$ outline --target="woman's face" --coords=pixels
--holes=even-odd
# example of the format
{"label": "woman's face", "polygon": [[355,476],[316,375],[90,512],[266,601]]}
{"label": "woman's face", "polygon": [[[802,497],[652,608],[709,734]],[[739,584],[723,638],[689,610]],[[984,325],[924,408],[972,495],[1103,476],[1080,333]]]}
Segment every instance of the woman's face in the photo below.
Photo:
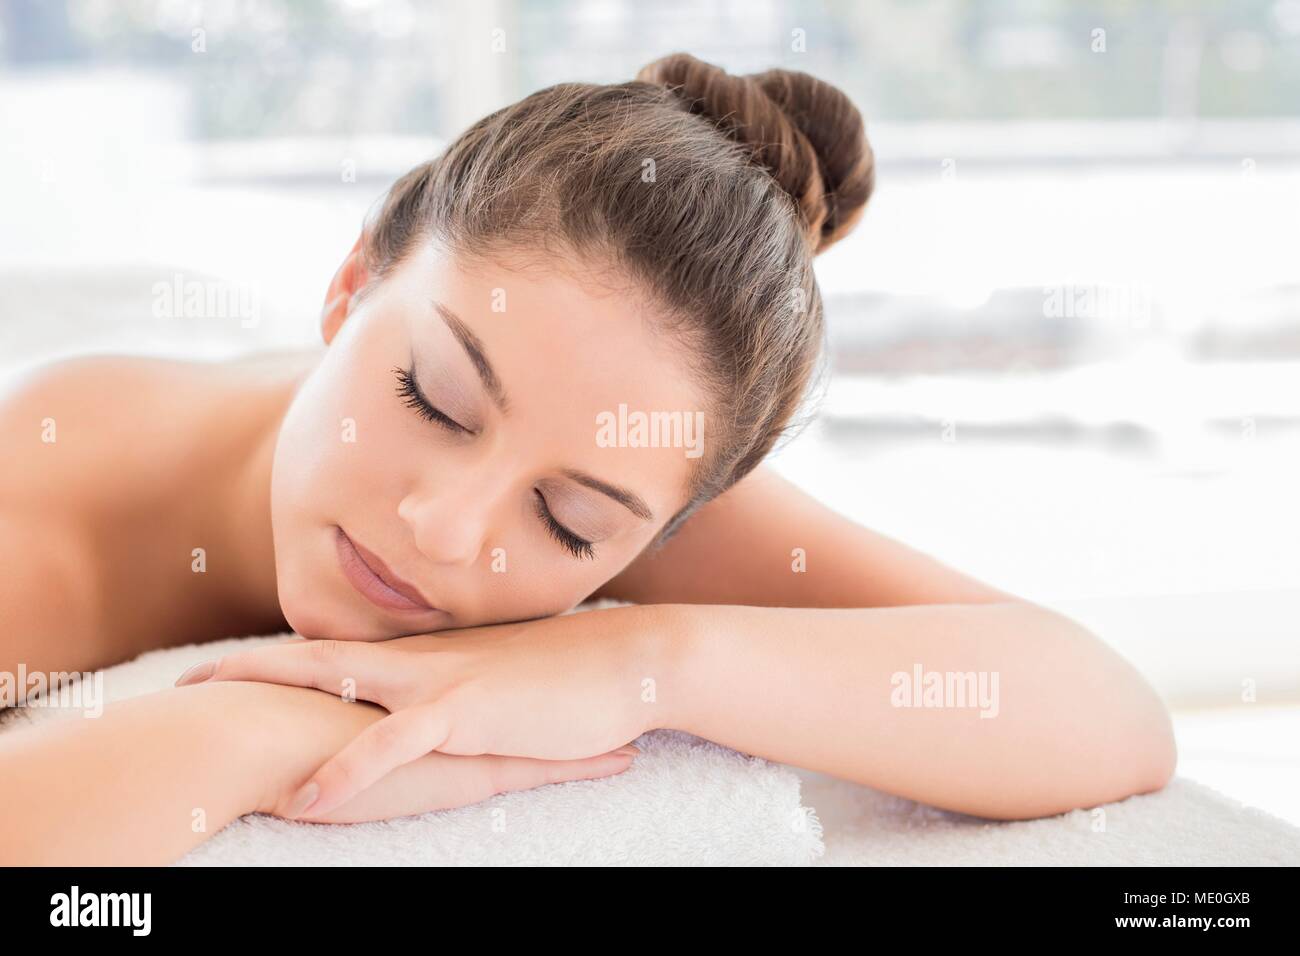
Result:
{"label": "woman's face", "polygon": [[355,253],[336,278],[323,324],[328,350],[298,392],[284,419],[276,448],[272,480],[272,516],[279,599],[289,625],[306,637],[366,640],[550,615],[579,603],[630,563],[681,506],[699,447],[635,447],[608,426],[620,412],[679,412],[698,446],[702,400],[675,345],[656,333],[653,319],[632,296],[556,273],[543,277],[511,268],[511,263],[469,269],[429,243],[369,290],[350,312],[344,302],[365,280]]}

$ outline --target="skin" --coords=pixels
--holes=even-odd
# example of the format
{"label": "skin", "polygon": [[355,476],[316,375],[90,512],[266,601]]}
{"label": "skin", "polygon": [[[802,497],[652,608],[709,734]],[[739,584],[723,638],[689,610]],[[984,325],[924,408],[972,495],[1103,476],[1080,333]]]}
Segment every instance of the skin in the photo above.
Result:
{"label": "skin", "polygon": [[[331,283],[321,321],[326,351],[211,364],[108,357],[69,360],[25,376],[0,401],[0,445],[22,465],[0,472],[0,670],[90,670],[156,647],[292,628],[308,640],[215,661],[176,690],[109,707],[100,721],[63,721],[0,735],[0,768],[7,778],[50,779],[30,769],[99,753],[94,815],[75,813],[85,795],[18,786],[0,793],[0,857],[8,861],[171,860],[204,837],[189,830],[190,808],[209,807],[209,834],[242,813],[260,811],[312,820],[369,819],[477,801],[496,791],[622,771],[631,757],[607,755],[653,727],[677,727],[760,756],[825,772],[950,809],[997,818],[1042,816],[1161,788],[1176,764],[1170,720],[1158,697],[1134,670],[1076,622],[969,577],[899,542],[848,521],[762,468],[698,512],[660,552],[645,547],[681,504],[691,463],[680,448],[602,448],[594,440],[596,413],[618,408],[690,411],[704,407],[685,358],[632,289],[574,263],[542,272],[506,256],[472,266],[428,245],[379,282],[370,280],[354,247]],[[994,721],[969,708],[917,709],[892,705],[890,678],[920,663],[928,670],[998,672],[1002,704]],[[425,596],[437,610],[393,610],[368,601],[341,573],[334,537],[339,526]],[[443,428],[404,405],[393,370],[413,360],[417,381],[434,405],[474,434]],[[509,400],[500,408],[434,298],[474,335]],[[539,490],[558,521],[593,541],[591,556],[576,556],[557,543],[536,511]],[[159,756],[150,775],[124,778],[104,756],[146,746]],[[569,476],[577,470],[630,491],[646,506],[641,514]],[[616,597],[640,605],[554,618],[589,596]],[[180,830],[153,822],[185,808]],[[247,742],[272,738],[274,761]],[[56,422],[57,442],[40,441],[47,419]],[[805,572],[792,568],[792,548],[808,555]],[[204,548],[206,570],[193,571],[193,548]],[[214,748],[227,772],[211,773]],[[504,289],[506,312],[491,310]]]}
{"label": "skin", "polygon": [[[358,301],[352,297],[367,283],[354,249],[332,290],[354,303],[350,313],[327,312],[322,331],[331,348],[299,389],[284,418],[275,452],[271,502],[279,603],[292,627],[305,637],[367,640],[552,615],[574,606],[627,566],[682,504],[691,461],[680,448],[601,448],[595,440],[596,416],[623,403],[642,409],[699,409],[703,401],[674,350],[627,291],[586,275],[459,268],[452,258],[427,244]],[[392,571],[417,586],[437,612],[383,612],[364,600],[340,574],[332,536],[335,524],[382,559]],[[393,367],[409,367],[414,354],[416,379],[433,405],[476,434],[472,436],[424,421],[395,400]],[[470,327],[507,395],[508,412],[495,406],[446,320],[433,304],[434,299]],[[539,490],[559,522],[595,545],[591,560],[578,560],[558,546],[534,512]],[[643,518],[610,498],[563,476],[574,469],[633,491],[655,515]],[[491,312],[495,288],[506,291],[506,312]],[[339,440],[344,420],[356,421],[356,441]],[[494,548],[505,561],[505,573],[491,571]]]}

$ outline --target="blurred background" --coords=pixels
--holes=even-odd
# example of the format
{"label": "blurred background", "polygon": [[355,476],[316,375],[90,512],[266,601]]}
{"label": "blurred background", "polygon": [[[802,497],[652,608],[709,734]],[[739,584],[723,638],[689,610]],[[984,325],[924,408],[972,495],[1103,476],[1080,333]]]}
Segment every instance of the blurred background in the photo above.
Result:
{"label": "blurred background", "polygon": [[1183,773],[1300,824],[1300,115],[1300,0],[1094,0],[658,1],[568,0],[162,2],[158,0],[0,0],[0,374],[73,352],[112,351],[212,358],[313,344],[323,290],[369,208],[392,180],[484,114],[556,81],[623,81],[660,54],[682,49],[739,73],[777,66],[808,71],[839,85],[862,107],[879,164],[878,190],[859,229],[817,263],[828,310],[833,375],[815,420],[773,459],[776,467],[844,513],[1003,588],[1078,616],[1143,669],[1176,711]]}

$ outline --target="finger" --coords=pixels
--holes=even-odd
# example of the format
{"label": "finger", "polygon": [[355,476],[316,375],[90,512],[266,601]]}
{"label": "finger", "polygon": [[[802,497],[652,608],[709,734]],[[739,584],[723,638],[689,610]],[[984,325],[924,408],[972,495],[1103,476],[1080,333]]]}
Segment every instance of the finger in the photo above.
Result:
{"label": "finger", "polygon": [[435,702],[397,711],[369,726],[319,769],[290,802],[286,815],[299,818],[315,818],[343,804],[392,771],[437,749],[448,737],[450,725],[448,708]]}
{"label": "finger", "polygon": [[491,755],[458,756],[433,752],[401,766],[347,802],[326,813],[310,815],[310,823],[351,823],[387,819],[476,804],[506,790],[524,790],[549,783],[610,776],[623,772],[631,763],[632,755],[614,753],[573,761],[549,761]]}
{"label": "finger", "polygon": [[574,760],[544,760],[532,758],[489,756],[497,764],[493,769],[493,793],[525,790],[549,784],[582,779],[593,779],[621,773],[631,765],[635,755],[631,752],[615,751],[593,757]]}
{"label": "finger", "polygon": [[397,690],[404,668],[394,666],[393,654],[402,652],[363,642],[315,640],[280,644],[232,654],[199,664],[182,674],[175,684],[179,686],[207,681],[256,681],[314,688],[337,696],[371,701],[387,706],[386,695],[390,696]]}

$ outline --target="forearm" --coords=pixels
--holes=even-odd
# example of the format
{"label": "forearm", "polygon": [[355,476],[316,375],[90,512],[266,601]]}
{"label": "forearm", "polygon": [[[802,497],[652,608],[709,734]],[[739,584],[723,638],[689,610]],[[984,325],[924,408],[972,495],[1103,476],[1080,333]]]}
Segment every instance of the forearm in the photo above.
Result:
{"label": "forearm", "polygon": [[[1019,603],[916,606],[862,609],[791,609],[726,606],[675,606],[684,623],[673,629],[672,677],[663,689],[663,723],[768,759],[821,771],[944,808],[995,818],[1025,818],[1094,805],[1161,787],[1173,771],[1174,747],[1169,719],[1162,702],[1132,667],[1077,623],[1036,605]],[[925,675],[936,674],[975,694],[926,696]],[[918,669],[923,673],[920,690],[911,687]]]}
{"label": "forearm", "polygon": [[283,793],[295,787],[382,711],[368,704],[349,704],[311,689],[239,682],[177,688],[109,705],[98,719],[70,715],[0,736],[0,861],[5,864],[152,865],[170,863],[244,813],[267,809]]}

